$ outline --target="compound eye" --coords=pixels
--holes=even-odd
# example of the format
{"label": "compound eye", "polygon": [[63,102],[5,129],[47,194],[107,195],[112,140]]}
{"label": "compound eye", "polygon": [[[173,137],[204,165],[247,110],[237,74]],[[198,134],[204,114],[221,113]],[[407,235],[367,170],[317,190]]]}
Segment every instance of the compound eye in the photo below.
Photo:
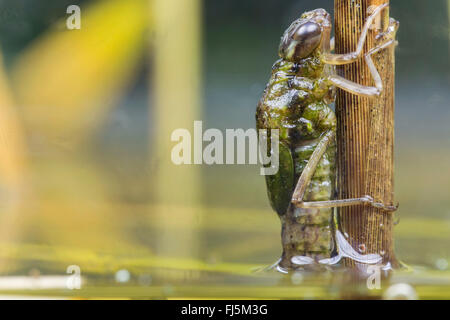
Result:
{"label": "compound eye", "polygon": [[298,58],[303,58],[309,55],[320,43],[322,35],[322,31],[320,26],[316,23],[312,22],[308,22],[299,26],[295,32],[293,36],[293,41],[294,39],[298,43],[295,56]]}
{"label": "compound eye", "polygon": [[321,38],[321,31],[322,33],[320,26],[316,23],[312,22],[308,22],[299,26],[295,33],[293,37],[295,41],[301,41],[312,40],[317,38]]}

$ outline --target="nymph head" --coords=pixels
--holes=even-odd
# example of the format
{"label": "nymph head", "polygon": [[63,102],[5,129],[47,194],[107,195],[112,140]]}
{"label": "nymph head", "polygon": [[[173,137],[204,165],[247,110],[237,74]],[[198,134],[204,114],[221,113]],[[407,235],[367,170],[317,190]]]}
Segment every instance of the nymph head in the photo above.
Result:
{"label": "nymph head", "polygon": [[330,48],[329,47],[331,28],[331,16],[323,9],[318,9],[304,13],[299,19],[298,19],[292,23],[290,27],[285,32],[281,40],[279,48],[279,56],[287,61],[296,62],[311,55],[316,49],[320,48],[325,50]]}

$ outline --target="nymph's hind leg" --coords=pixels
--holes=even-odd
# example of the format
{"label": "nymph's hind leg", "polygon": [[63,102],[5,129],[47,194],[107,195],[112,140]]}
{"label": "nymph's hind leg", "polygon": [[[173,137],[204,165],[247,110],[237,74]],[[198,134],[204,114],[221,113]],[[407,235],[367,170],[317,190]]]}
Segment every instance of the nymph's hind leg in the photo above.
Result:
{"label": "nymph's hind leg", "polygon": [[393,206],[387,206],[381,203],[375,202],[373,198],[367,195],[363,197],[350,199],[324,201],[304,202],[303,200],[306,190],[309,185],[319,163],[329,146],[335,137],[334,131],[328,131],[322,138],[318,144],[304,169],[298,181],[292,197],[292,203],[295,207],[302,208],[314,208],[321,209],[337,207],[345,207],[357,205],[369,205],[387,212],[393,212],[397,210],[397,207]]}
{"label": "nymph's hind leg", "polygon": [[357,205],[368,205],[386,212],[394,212],[398,210],[398,206],[388,206],[381,203],[375,202],[373,198],[367,195],[360,198],[355,198],[339,200],[322,201],[308,202],[297,201],[293,201],[294,205],[299,208],[312,208],[321,209],[339,207],[347,207]]}
{"label": "nymph's hind leg", "polygon": [[335,131],[329,131],[324,134],[322,138],[317,145],[307,164],[303,170],[301,175],[298,181],[292,197],[292,202],[298,202],[303,200],[306,189],[309,185],[319,163],[329,146],[333,142],[335,138]]}

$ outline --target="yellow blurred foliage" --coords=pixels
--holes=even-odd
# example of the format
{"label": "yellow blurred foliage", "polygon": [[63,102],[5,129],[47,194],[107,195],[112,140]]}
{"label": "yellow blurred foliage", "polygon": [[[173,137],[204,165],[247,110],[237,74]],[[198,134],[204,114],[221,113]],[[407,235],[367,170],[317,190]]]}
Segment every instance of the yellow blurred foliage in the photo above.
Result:
{"label": "yellow blurred foliage", "polygon": [[148,0],[103,0],[81,10],[81,30],[68,30],[55,27],[36,40],[18,59],[12,70],[13,84],[25,118],[31,131],[44,135],[48,138],[68,139],[77,141],[87,135],[102,120],[105,113],[123,93],[135,74],[138,63],[146,44],[145,32],[149,23]]}
{"label": "yellow blurred foliage", "polygon": [[[43,137],[51,142],[64,140],[64,144],[83,142],[103,120],[105,115],[126,92],[130,83],[134,80],[148,44],[147,30],[150,24],[148,0],[100,0],[81,8],[81,30],[67,30],[64,18],[40,36],[16,59],[11,71],[11,85],[29,142],[34,136]],[[70,152],[59,154],[47,154],[44,148],[35,152],[30,148],[29,171],[26,176],[27,198],[20,201],[23,206],[16,214],[0,215],[0,230],[20,231],[20,236],[5,235],[6,242],[36,242],[103,249],[133,247],[132,241],[128,242],[117,217],[121,213],[114,210],[110,202],[108,182],[101,170],[101,165],[82,152]],[[0,65],[0,137],[3,144],[0,150],[0,178],[3,183],[19,180],[19,176],[22,172],[24,153],[22,149],[27,150],[22,141],[23,130],[13,116],[12,94],[7,90],[7,82]]]}
{"label": "yellow blurred foliage", "polygon": [[1,186],[9,189],[18,187],[22,183],[24,162],[24,139],[22,129],[14,107],[14,103],[13,100],[3,66],[3,60],[0,54],[0,182]]}
{"label": "yellow blurred foliage", "polygon": [[[25,145],[22,127],[16,112],[14,102],[10,90],[7,77],[4,70],[2,57],[0,53],[0,191],[1,199],[0,210],[0,241],[16,239],[19,231],[15,226],[23,199],[24,192],[25,160]],[[0,270],[3,270],[3,263],[0,261]]]}
{"label": "yellow blurred foliage", "polygon": [[20,200],[24,180],[25,160],[25,144],[22,126],[15,109],[15,104],[9,86],[7,77],[3,67],[3,60],[0,54],[0,187],[3,195],[2,199],[3,209],[0,218],[4,220],[8,216],[10,208],[16,208]]}

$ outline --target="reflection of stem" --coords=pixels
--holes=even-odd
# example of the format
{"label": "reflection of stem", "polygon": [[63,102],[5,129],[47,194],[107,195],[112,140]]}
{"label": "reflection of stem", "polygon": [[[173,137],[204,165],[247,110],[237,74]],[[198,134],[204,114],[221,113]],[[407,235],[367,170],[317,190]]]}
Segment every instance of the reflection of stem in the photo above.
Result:
{"label": "reflection of stem", "polygon": [[[25,158],[24,134],[14,109],[14,105],[9,88],[8,83],[3,67],[2,57],[0,55],[0,195],[1,193],[0,234],[1,240],[11,242],[13,239],[17,230],[13,225],[14,220],[17,214],[21,200]],[[0,270],[4,267],[0,264]]]}

